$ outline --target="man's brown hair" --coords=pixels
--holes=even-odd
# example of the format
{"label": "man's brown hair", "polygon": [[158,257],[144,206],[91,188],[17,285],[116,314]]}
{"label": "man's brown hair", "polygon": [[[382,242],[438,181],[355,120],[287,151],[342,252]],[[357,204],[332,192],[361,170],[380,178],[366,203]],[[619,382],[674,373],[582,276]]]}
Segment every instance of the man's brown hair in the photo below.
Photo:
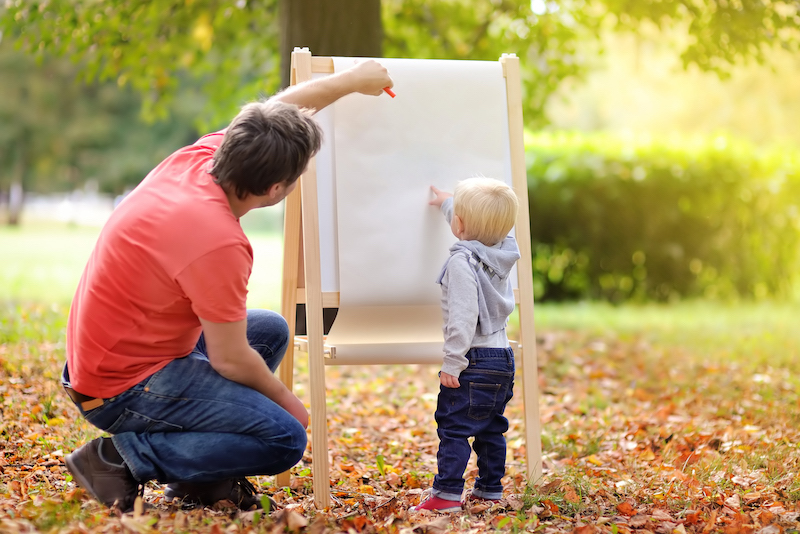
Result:
{"label": "man's brown hair", "polygon": [[296,105],[275,101],[265,101],[246,104],[228,127],[220,146],[215,153],[209,173],[215,177],[215,182],[241,199],[250,194],[258,196],[266,194],[272,185],[284,182],[291,184],[302,174],[311,158],[319,151],[322,139],[322,130],[311,116],[312,110],[299,109]]}

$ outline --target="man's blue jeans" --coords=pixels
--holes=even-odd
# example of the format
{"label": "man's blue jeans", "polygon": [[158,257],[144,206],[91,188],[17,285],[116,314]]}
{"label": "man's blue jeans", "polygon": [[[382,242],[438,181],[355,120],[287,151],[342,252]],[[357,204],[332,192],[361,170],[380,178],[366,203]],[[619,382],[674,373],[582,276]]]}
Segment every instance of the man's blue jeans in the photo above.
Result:
{"label": "man's blue jeans", "polygon": [[433,494],[445,500],[460,501],[464,485],[463,475],[470,457],[469,437],[475,437],[472,447],[477,455],[478,476],[472,492],[476,496],[488,499],[501,499],[503,495],[501,480],[505,473],[506,442],[503,434],[509,429],[508,421],[503,415],[505,407],[512,397],[515,367],[513,352],[511,348],[472,348],[466,355],[470,365],[459,376],[460,388],[448,388],[441,385],[435,414],[440,442],[437,458],[438,462],[438,472],[433,481]]}
{"label": "man's blue jeans", "polygon": [[[82,413],[89,422],[112,435],[112,440],[134,477],[140,482],[155,479],[163,483],[178,482],[210,482],[253,475],[271,475],[286,471],[300,461],[306,448],[307,436],[304,427],[284,409],[257,391],[222,377],[211,367],[206,352],[204,336],[201,336],[193,352],[172,362],[138,384],[105,402],[102,406]],[[290,338],[286,322],[279,314],[265,310],[248,310],[247,333],[249,343],[264,359],[273,373],[283,357]],[[69,385],[66,367],[63,381]]]}

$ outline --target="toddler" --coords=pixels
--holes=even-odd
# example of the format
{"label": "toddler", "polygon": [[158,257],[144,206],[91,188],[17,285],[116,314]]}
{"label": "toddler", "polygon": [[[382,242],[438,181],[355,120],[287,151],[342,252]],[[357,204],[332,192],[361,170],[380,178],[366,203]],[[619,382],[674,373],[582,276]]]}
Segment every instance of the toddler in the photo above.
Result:
{"label": "toddler", "polygon": [[458,183],[453,194],[431,187],[435,197],[429,204],[440,208],[458,240],[450,249],[450,254],[437,281],[441,285],[444,341],[444,358],[440,376],[440,389],[435,416],[440,444],[437,456],[438,468],[430,497],[410,510],[453,512],[461,510],[461,496],[464,484],[463,475],[470,456],[469,438],[474,437],[473,448],[477,455],[478,475],[470,499],[497,501],[503,497],[501,479],[505,473],[506,444],[504,434],[508,429],[508,421],[502,413],[512,396],[515,368],[513,352],[509,345],[506,333],[507,320],[516,305],[509,277],[512,268],[520,256],[515,239],[508,235],[516,220],[519,202],[512,189],[504,182],[488,178],[469,178]]}

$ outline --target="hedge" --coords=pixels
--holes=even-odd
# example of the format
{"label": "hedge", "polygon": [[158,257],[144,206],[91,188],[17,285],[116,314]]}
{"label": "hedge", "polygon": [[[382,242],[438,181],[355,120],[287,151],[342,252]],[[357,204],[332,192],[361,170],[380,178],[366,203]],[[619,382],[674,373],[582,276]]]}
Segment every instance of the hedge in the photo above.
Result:
{"label": "hedge", "polygon": [[601,299],[616,302],[631,300],[668,300],[698,297],[724,299],[794,298],[796,294],[800,259],[800,157],[795,150],[764,149],[721,135],[699,141],[631,140],[600,134],[559,133],[526,135],[526,149],[533,255],[535,295],[539,300]]}

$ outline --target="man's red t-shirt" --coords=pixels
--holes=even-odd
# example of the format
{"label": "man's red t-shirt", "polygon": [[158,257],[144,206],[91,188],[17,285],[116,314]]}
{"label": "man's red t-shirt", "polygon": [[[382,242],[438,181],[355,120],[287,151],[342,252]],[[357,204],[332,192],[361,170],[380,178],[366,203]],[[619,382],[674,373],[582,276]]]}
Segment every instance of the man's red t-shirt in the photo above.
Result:
{"label": "man's red t-shirt", "polygon": [[105,398],[119,394],[165,366],[174,359],[189,355],[201,333],[199,318],[218,323],[246,320],[247,283],[252,269],[252,248],[229,204],[225,193],[207,172],[213,155],[224,135],[219,132],[204,137],[192,145],[179,150],[162,162],[118,206],[102,230],[79,283],[69,314],[66,352],[72,388],[86,395]]}

